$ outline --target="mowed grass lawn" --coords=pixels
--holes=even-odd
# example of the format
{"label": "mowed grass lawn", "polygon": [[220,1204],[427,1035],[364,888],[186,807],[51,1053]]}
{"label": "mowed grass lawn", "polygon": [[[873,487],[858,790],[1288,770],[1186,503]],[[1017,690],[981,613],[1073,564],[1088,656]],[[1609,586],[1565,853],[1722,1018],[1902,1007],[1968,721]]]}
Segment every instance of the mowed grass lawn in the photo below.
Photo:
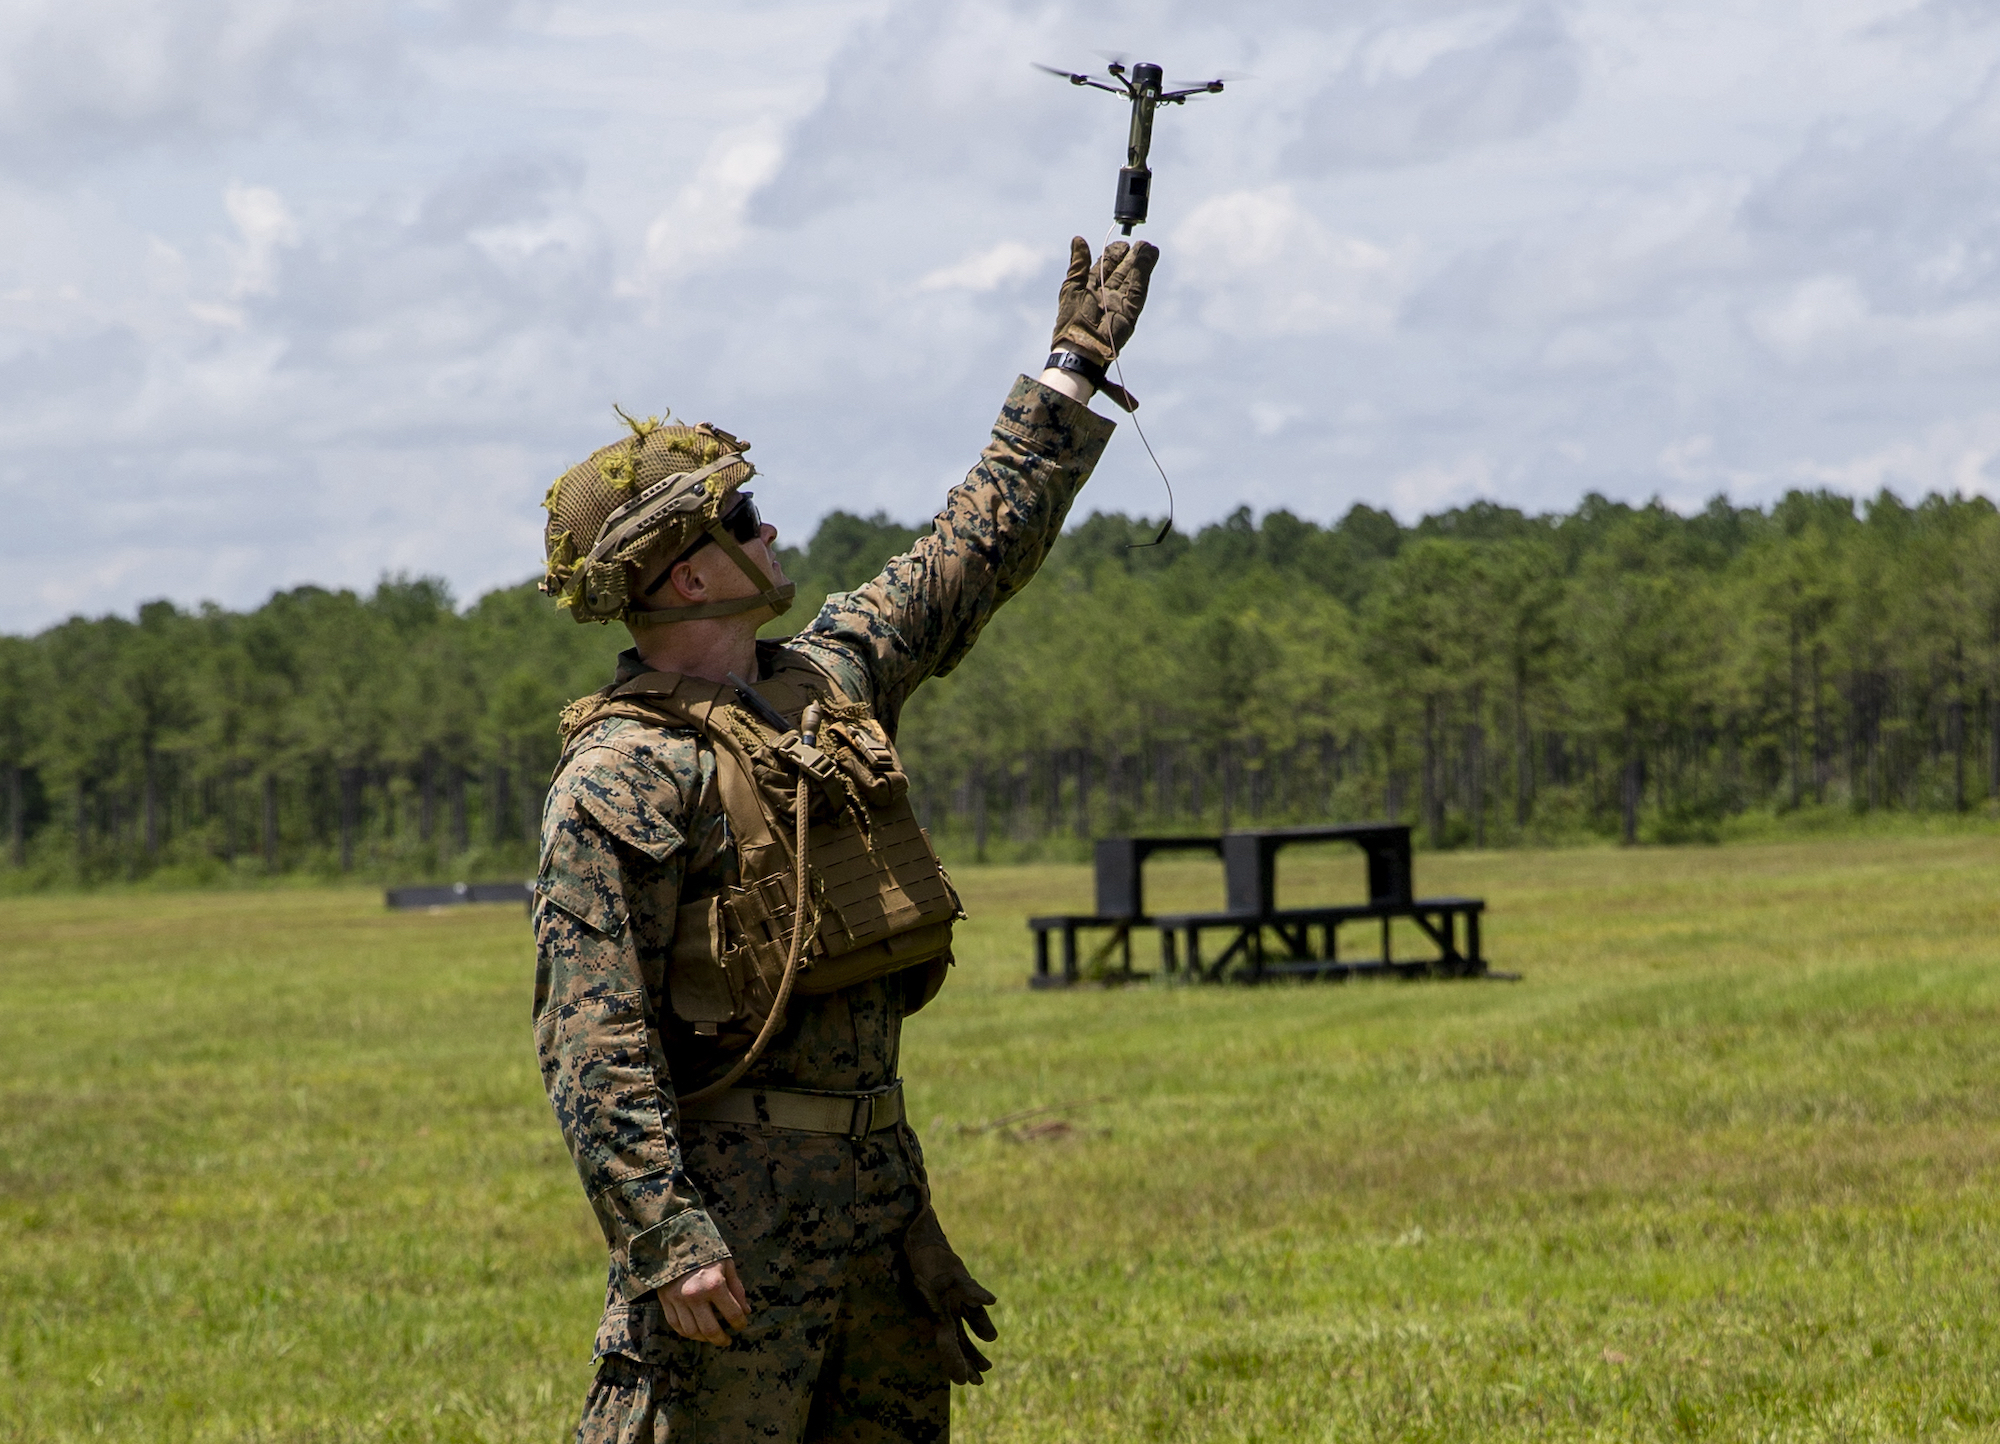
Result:
{"label": "mowed grass lawn", "polygon": [[[2000,937],[2000,837],[1420,857],[1420,889],[1487,896],[1489,952],[1526,981],[1027,992],[1026,912],[1087,907],[1085,869],[967,869],[960,879],[972,910],[956,979],[909,1031],[904,1064],[948,1227],[1001,1301],[997,1372],[954,1404],[961,1439],[1855,1439],[2000,1436]],[[575,1422],[601,1290],[602,1249],[539,1088],[529,1041],[530,946],[517,908],[390,916],[372,891],[38,897],[0,903],[0,1434],[10,1439],[561,1440]],[[1337,856],[1294,864],[1286,892],[1358,888],[1359,865]],[[1158,869],[1155,903],[1202,904],[1216,884],[1194,863]],[[1065,1129],[976,1126],[1049,1104]]]}

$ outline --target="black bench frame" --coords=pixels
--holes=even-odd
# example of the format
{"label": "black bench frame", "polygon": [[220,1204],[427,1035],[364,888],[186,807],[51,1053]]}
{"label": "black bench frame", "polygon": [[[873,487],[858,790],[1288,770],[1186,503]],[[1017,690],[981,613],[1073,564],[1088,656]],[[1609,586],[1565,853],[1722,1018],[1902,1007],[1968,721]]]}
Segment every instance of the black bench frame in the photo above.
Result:
{"label": "black bench frame", "polygon": [[[1143,976],[1132,971],[1131,930],[1152,924],[1143,906],[1143,864],[1154,853],[1174,851],[1204,851],[1221,857],[1224,839],[1211,836],[1101,838],[1094,846],[1094,871],[1097,911],[1090,915],[1044,915],[1028,919],[1034,937],[1036,962],[1030,985],[1039,988],[1070,986],[1079,980],[1086,965],[1093,973],[1116,951],[1121,965],[1112,976],[1130,979]],[[1079,963],[1078,934],[1092,929],[1109,932],[1085,966]],[[1061,973],[1053,974],[1050,969],[1050,933],[1060,935]]]}
{"label": "black bench frame", "polygon": [[427,909],[467,904],[522,902],[532,912],[535,882],[528,880],[519,882],[465,883],[408,886],[386,890],[386,906],[393,910]]}
{"label": "black bench frame", "polygon": [[[1159,933],[1163,973],[1189,980],[1259,982],[1278,977],[1339,978],[1368,973],[1457,977],[1491,976],[1480,945],[1484,900],[1460,897],[1414,898],[1408,825],[1374,823],[1247,830],[1210,838],[1110,838],[1096,845],[1098,914],[1031,917],[1036,949],[1034,988],[1072,986],[1083,979],[1076,936],[1089,928],[1110,932],[1087,965],[1093,973],[1117,951],[1121,967],[1105,975],[1110,980],[1134,979],[1130,937],[1134,927],[1154,927]],[[1290,843],[1346,841],[1361,847],[1367,856],[1369,899],[1366,904],[1282,909],[1275,907],[1276,854]],[[1149,916],[1143,910],[1139,872],[1147,855],[1170,847],[1219,851],[1225,864],[1226,911]],[[1382,953],[1376,958],[1342,959],[1337,940],[1341,923],[1379,921]],[[1413,921],[1438,949],[1435,958],[1396,959],[1391,946],[1392,922],[1399,917]],[[1203,959],[1202,934],[1215,929],[1232,935],[1210,962]],[[1061,935],[1061,973],[1051,972],[1049,933]]]}
{"label": "black bench frame", "polygon": [[[1416,900],[1406,904],[1289,909],[1260,919],[1233,913],[1167,915],[1152,920],[1160,934],[1163,971],[1172,978],[1184,967],[1189,980],[1257,982],[1282,975],[1333,978],[1372,973],[1411,976],[1470,977],[1489,971],[1481,949],[1481,917],[1485,904],[1481,899],[1445,897]],[[1366,959],[1342,959],[1338,947],[1339,924],[1379,919],[1381,955]],[[1391,944],[1391,923],[1398,916],[1414,921],[1439,950],[1435,958],[1395,959]],[[1212,961],[1203,961],[1200,935],[1211,928],[1234,934]],[[1457,919],[1464,918],[1462,947]],[[1318,931],[1321,945],[1314,947],[1314,931]],[[1232,963],[1241,965],[1233,975],[1228,972]]]}

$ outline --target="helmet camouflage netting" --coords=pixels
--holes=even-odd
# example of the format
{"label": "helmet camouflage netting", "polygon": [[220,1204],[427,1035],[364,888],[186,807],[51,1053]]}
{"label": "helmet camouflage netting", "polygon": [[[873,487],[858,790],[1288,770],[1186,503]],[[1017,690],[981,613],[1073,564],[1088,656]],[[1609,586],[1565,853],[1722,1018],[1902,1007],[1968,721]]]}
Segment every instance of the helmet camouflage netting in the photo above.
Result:
{"label": "helmet camouflage netting", "polygon": [[[712,425],[669,425],[664,417],[636,420],[620,412],[632,434],[602,448],[558,478],[544,498],[546,574],[541,587],[578,621],[667,621],[725,615],[768,605],[781,613],[790,602],[791,586],[775,587],[721,524],[734,496],[756,472],[743,453],[750,445]],[[636,603],[632,590],[649,565],[684,550],[705,533],[717,541],[759,589],[759,596],[697,606],[646,610]]]}

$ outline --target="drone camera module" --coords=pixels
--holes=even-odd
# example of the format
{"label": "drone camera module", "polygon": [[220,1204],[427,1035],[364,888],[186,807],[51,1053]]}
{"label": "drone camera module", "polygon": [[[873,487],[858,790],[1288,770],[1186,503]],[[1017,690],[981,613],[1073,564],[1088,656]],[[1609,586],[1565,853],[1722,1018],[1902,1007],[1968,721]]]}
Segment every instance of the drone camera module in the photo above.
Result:
{"label": "drone camera module", "polygon": [[1144,222],[1147,217],[1151,175],[1150,169],[1129,167],[1120,168],[1114,211],[1114,221],[1122,226],[1125,234],[1129,234],[1133,226]]}

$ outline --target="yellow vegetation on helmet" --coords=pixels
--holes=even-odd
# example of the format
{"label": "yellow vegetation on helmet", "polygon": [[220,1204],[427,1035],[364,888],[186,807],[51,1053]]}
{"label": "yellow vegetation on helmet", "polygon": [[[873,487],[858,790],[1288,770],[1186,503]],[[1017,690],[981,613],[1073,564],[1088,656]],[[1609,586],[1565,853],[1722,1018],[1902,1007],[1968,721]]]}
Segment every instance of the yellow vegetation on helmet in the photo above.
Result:
{"label": "yellow vegetation on helmet", "polygon": [[[631,610],[633,587],[647,566],[684,549],[728,509],[730,499],[755,473],[750,462],[726,466],[687,486],[685,496],[675,496],[673,478],[691,474],[731,455],[746,453],[750,444],[705,422],[694,426],[671,424],[671,413],[638,419],[613,406],[630,434],[600,448],[557,478],[544,496],[546,573],[541,588],[580,621],[610,622]],[[610,554],[591,558],[612,514],[644,499],[648,506],[663,502],[656,523],[620,542]]]}

